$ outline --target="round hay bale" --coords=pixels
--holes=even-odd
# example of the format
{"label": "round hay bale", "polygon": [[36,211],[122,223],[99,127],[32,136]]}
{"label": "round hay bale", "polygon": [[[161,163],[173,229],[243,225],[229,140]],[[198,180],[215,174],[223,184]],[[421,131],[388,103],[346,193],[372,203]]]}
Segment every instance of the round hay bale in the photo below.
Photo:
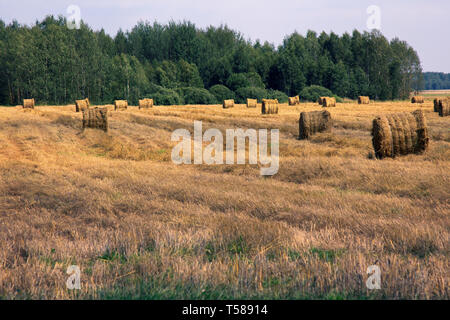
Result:
{"label": "round hay bale", "polygon": [[35,99],[33,98],[29,99],[23,99],[23,108],[32,109],[34,109],[35,105]]}
{"label": "round hay bale", "polygon": [[387,157],[393,157],[392,147],[393,145],[391,129],[388,119],[384,116],[378,116],[373,120],[372,135],[373,136],[372,141],[376,157],[380,159]]}
{"label": "round hay bale", "polygon": [[447,99],[441,99],[439,102],[438,109],[437,111],[441,117],[449,116],[450,114],[450,97],[445,98]]}
{"label": "round hay bale", "polygon": [[321,132],[330,131],[332,126],[332,121],[330,113],[327,111],[313,111],[311,112],[301,112],[299,122],[299,139],[307,139],[311,137],[314,133]]}
{"label": "round hay bale", "polygon": [[428,148],[429,142],[429,135],[426,118],[422,110],[417,110],[412,113],[415,118],[417,126],[416,129],[417,136],[416,141],[414,148],[414,152],[417,153],[422,153]]}
{"label": "round hay bale", "polygon": [[229,100],[224,100],[223,104],[223,108],[233,108],[235,103],[234,100],[235,99],[227,99]]}
{"label": "round hay bale", "polygon": [[386,117],[388,121],[391,132],[392,138],[392,156],[394,157],[400,154],[399,152],[400,148],[400,144],[398,134],[399,136],[399,131],[397,127],[396,128],[396,123],[394,117],[391,115],[386,115]]}
{"label": "round hay bale", "polygon": [[319,105],[323,105],[323,101],[325,97],[319,97],[318,99],[318,103]]}
{"label": "round hay bale", "polygon": [[145,98],[144,99],[140,99],[139,102],[139,109],[146,108],[152,108],[154,103],[153,100],[154,99]]}
{"label": "round hay bale", "polygon": [[278,100],[276,99],[263,99],[262,104],[261,113],[264,114],[278,114]]}
{"label": "round hay bale", "polygon": [[395,125],[395,129],[397,132],[398,146],[398,150],[394,150],[400,155],[405,155],[414,151],[412,147],[409,151],[407,148],[406,139],[406,132],[405,128],[401,119],[402,115],[400,114],[393,114],[392,117],[394,119]]}
{"label": "round hay bale", "polygon": [[299,104],[300,102],[299,96],[298,95],[294,97],[289,97],[288,100],[288,104],[292,106],[295,105]]}
{"label": "round hay bale", "polygon": [[90,99],[86,98],[81,100],[76,100],[75,103],[76,108],[76,112],[80,112],[84,110],[89,108],[90,104],[89,100]]}
{"label": "round hay bale", "polygon": [[116,111],[125,110],[127,110],[128,106],[128,104],[127,100],[115,100],[114,102],[114,106]]}
{"label": "round hay bale", "polygon": [[325,107],[336,107],[336,101],[334,97],[323,97],[322,100],[322,106]]}
{"label": "round hay bale", "polygon": [[421,110],[417,110],[412,113],[408,113],[390,114],[376,117],[373,121],[372,134],[372,141],[376,157],[380,159],[387,157],[395,157],[400,155],[404,155],[412,153],[421,153],[427,149],[429,142],[428,130],[424,114]]}
{"label": "round hay bale", "polygon": [[415,122],[410,119],[414,120],[414,118],[412,114],[406,113],[402,113],[397,115],[401,123],[403,130],[404,139],[405,147],[407,151],[407,153],[414,152],[414,142],[413,140],[414,134],[411,130],[410,122],[414,123]]}
{"label": "round hay bale", "polygon": [[411,99],[411,103],[424,103],[424,97],[422,96],[413,96]]}
{"label": "round hay bale", "polygon": [[257,99],[247,99],[247,108],[256,108],[257,106]]}
{"label": "round hay bale", "polygon": [[262,101],[267,103],[278,104],[278,100],[276,99],[262,99]]}
{"label": "round hay bale", "polygon": [[358,99],[358,104],[369,104],[370,102],[370,98],[367,96],[359,96]]}
{"label": "round hay bale", "polygon": [[82,118],[83,129],[87,128],[98,129],[102,130],[106,132],[108,131],[108,110],[105,106],[101,108],[97,107],[95,108],[88,108],[83,110],[83,120]]}
{"label": "round hay bale", "polygon": [[439,105],[442,99],[438,98],[435,98],[433,101],[434,107],[433,111],[435,112],[439,112]]}

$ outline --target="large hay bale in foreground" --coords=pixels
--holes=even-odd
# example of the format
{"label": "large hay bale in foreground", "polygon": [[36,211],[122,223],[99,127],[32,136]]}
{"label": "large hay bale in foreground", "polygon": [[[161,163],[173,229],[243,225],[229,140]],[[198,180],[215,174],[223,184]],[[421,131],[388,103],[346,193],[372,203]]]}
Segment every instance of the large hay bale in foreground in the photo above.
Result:
{"label": "large hay bale in foreground", "polygon": [[224,100],[223,104],[223,108],[233,108],[235,103],[234,100],[235,99],[227,99],[229,100]]}
{"label": "large hay bale in foreground", "polygon": [[322,102],[322,106],[325,107],[336,107],[336,99],[333,97],[323,97]]}
{"label": "large hay bale in foreground", "polygon": [[256,108],[257,106],[257,99],[247,99],[247,108]]}
{"label": "large hay bale in foreground", "polygon": [[376,157],[380,159],[387,157],[395,157],[400,155],[404,155],[412,153],[418,154],[423,152],[427,149],[429,142],[428,128],[424,114],[421,110],[417,110],[411,113],[406,112],[402,113],[384,115],[376,117],[373,121],[372,136],[372,141]]}
{"label": "large hay bale in foreground", "polygon": [[154,103],[153,99],[150,99],[146,98],[144,99],[140,99],[139,102],[139,109],[144,108],[152,108],[154,104]]}
{"label": "large hay bale in foreground", "polygon": [[25,108],[34,109],[35,105],[35,101],[33,97],[32,99],[23,99],[23,108]]}
{"label": "large hay bale in foreground", "polygon": [[127,100],[115,100],[114,104],[115,108],[116,111],[123,110],[127,110],[128,106],[128,104]]}
{"label": "large hay bale in foreground", "polygon": [[369,104],[370,102],[370,98],[367,96],[359,96],[358,99],[358,104]]}
{"label": "large hay bale in foreground", "polygon": [[332,124],[331,114],[327,111],[313,111],[311,112],[301,112],[299,122],[299,139],[307,139],[317,132],[323,132],[331,130]]}
{"label": "large hay bale in foreground", "polygon": [[413,96],[411,99],[411,103],[424,103],[424,97],[422,96]]}
{"label": "large hay bale in foreground", "polygon": [[296,105],[300,103],[300,100],[298,95],[294,97],[289,97],[288,100],[289,105]]}
{"label": "large hay bale in foreground", "polygon": [[97,107],[95,108],[89,108],[82,111],[83,113],[83,129],[87,128],[100,129],[106,132],[108,131],[108,111],[106,107],[99,108]]}
{"label": "large hay bale in foreground", "polygon": [[262,114],[278,114],[278,100],[276,99],[263,99],[262,104],[262,108],[261,110]]}
{"label": "large hay bale in foreground", "polygon": [[443,117],[448,116],[450,115],[450,97],[449,97],[445,99],[441,99],[439,102],[438,109],[439,116]]}
{"label": "large hay bale in foreground", "polygon": [[76,108],[76,112],[82,112],[84,110],[89,108],[90,104],[89,100],[90,99],[86,98],[81,100],[76,100],[75,102]]}

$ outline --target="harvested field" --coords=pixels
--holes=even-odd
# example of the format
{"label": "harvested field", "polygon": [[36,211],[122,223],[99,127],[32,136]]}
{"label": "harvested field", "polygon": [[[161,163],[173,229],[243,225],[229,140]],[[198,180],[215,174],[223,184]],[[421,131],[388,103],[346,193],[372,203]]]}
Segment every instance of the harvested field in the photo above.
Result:
{"label": "harvested field", "polygon": [[446,89],[448,90],[423,90],[418,93],[426,98],[439,97],[446,96],[450,96],[450,90]]}
{"label": "harvested field", "polygon": [[[327,109],[333,120],[333,132],[318,133],[307,140],[298,140],[299,112],[324,111],[317,103],[304,103],[300,106],[278,105],[278,114],[261,116],[261,110],[238,104],[223,110],[222,105],[153,107],[144,112],[133,106],[121,112],[110,112],[108,132],[82,128],[82,114],[74,112],[73,106],[38,106],[26,113],[21,107],[0,107],[0,299],[231,299],[306,299],[450,299],[448,282],[450,221],[450,118],[433,113],[433,100],[427,100],[420,107],[426,118],[430,140],[428,149],[423,154],[410,154],[394,159],[374,160],[371,133],[372,121],[378,114],[411,113],[419,107],[408,102],[372,102],[369,107],[355,103],[341,103],[335,108]],[[224,135],[227,128],[280,129],[280,169],[273,177],[261,177],[258,165],[175,165],[171,160],[171,133],[179,127],[193,132],[193,120],[203,121],[203,131],[217,127]],[[77,264],[81,270],[81,290],[76,293],[66,290],[67,268]],[[367,290],[367,268],[374,264],[381,268],[381,290]]]}

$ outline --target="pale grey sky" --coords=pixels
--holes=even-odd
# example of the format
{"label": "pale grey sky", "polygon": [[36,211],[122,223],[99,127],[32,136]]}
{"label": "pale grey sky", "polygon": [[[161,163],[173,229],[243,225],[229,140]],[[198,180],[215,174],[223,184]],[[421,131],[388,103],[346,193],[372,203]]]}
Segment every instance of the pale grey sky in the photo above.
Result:
{"label": "pale grey sky", "polygon": [[165,23],[171,20],[179,21],[188,20],[202,28],[211,25],[227,24],[230,28],[240,31],[247,39],[268,41],[278,45],[286,35],[296,31],[304,35],[308,29],[318,32],[324,31],[328,32],[333,31],[339,34],[357,29],[361,31],[367,30],[366,22],[369,16],[366,11],[371,4],[381,8],[381,32],[389,39],[397,37],[408,42],[419,53],[424,71],[437,71],[450,73],[450,43],[447,35],[450,28],[450,0],[343,0],[339,1],[327,0],[220,0],[98,0],[94,1],[80,0],[48,0],[44,1],[8,0],[0,0],[0,18],[8,23],[15,19],[20,23],[31,24],[49,14],[67,16],[67,9],[70,4],[80,6],[82,19],[95,30],[103,28],[112,36],[120,29],[129,30],[139,21],[145,21]]}

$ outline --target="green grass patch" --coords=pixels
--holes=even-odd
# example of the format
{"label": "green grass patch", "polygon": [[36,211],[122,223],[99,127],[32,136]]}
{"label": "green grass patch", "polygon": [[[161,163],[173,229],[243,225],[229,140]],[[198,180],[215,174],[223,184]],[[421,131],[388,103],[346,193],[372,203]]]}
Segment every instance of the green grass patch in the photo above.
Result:
{"label": "green grass patch", "polygon": [[318,257],[322,260],[323,260],[327,262],[334,263],[337,258],[341,256],[345,253],[345,249],[330,250],[313,247],[314,248],[311,248],[309,252],[313,255],[319,256]]}
{"label": "green grass patch", "polygon": [[124,254],[120,253],[116,250],[113,250],[107,249],[102,255],[97,258],[100,260],[101,260],[109,262],[116,262],[125,263],[129,260],[128,259]]}
{"label": "green grass patch", "polygon": [[228,250],[228,251],[232,256],[237,255],[246,255],[249,251],[249,249],[245,241],[242,236],[239,236],[239,237],[229,242],[227,246]]}

